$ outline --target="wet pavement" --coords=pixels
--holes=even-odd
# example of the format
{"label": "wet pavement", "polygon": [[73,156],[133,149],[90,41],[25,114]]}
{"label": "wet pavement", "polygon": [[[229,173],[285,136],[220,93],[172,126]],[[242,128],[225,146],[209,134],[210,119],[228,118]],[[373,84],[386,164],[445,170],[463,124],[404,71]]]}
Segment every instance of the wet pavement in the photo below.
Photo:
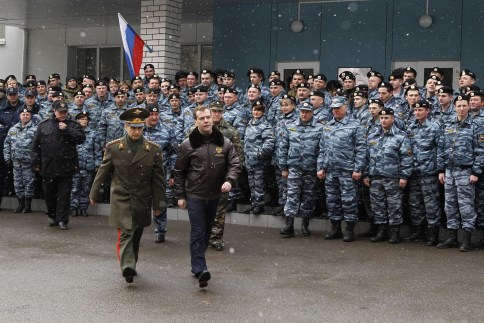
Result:
{"label": "wet pavement", "polygon": [[207,259],[212,278],[207,289],[199,289],[197,280],[191,276],[188,244],[189,234],[189,223],[185,221],[169,221],[165,244],[155,244],[152,228],[146,228],[142,241],[137,276],[133,284],[127,284],[121,276],[115,253],[116,230],[108,226],[108,216],[72,217],[67,231],[48,227],[44,213],[18,214],[2,211],[0,215],[0,272],[3,279],[0,295],[0,321],[67,322],[188,322],[274,322],[278,321],[385,322],[482,322],[484,318],[484,249],[462,254],[458,249],[441,250],[418,243],[404,243],[392,245],[360,239],[352,243],[324,240],[319,232],[310,237],[281,238],[276,228],[265,228],[235,225],[226,225],[226,249],[222,252],[207,250]]}

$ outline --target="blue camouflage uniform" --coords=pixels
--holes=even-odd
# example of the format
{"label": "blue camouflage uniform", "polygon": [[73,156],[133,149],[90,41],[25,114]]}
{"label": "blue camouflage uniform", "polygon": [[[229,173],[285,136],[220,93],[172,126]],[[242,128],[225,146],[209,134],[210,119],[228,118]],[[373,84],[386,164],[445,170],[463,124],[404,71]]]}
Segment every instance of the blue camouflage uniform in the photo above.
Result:
{"label": "blue camouflage uniform", "polygon": [[73,175],[73,179],[71,195],[70,210],[87,210],[89,203],[89,195],[95,171],[101,164],[102,160],[102,151],[101,146],[97,132],[89,127],[83,128],[86,138],[86,139],[83,143],[76,146],[79,163],[79,172]]}
{"label": "blue camouflage uniform", "polygon": [[442,129],[444,128],[446,123],[453,119],[456,115],[456,111],[452,102],[449,108],[445,111],[444,112],[439,104],[437,104],[431,113],[432,117],[432,119],[440,125]]}
{"label": "blue camouflage uniform", "polygon": [[281,98],[285,93],[285,91],[281,91],[280,95],[275,96],[271,96],[268,102],[266,103],[267,111],[265,115],[266,119],[273,127],[276,125],[277,121],[280,116],[282,112],[280,110],[279,102]]}
{"label": "blue camouflage uniform", "polygon": [[439,141],[438,150],[438,159],[437,166],[440,173],[445,172],[445,211],[447,219],[447,229],[458,229],[460,226],[467,231],[474,231],[474,227],[476,220],[476,213],[474,208],[475,190],[475,186],[469,183],[469,179],[470,175],[481,176],[484,165],[484,133],[482,124],[474,121],[470,115],[465,120],[459,121],[456,115],[446,123]]}
{"label": "blue camouflage uniform", "polygon": [[13,166],[14,187],[17,198],[32,198],[34,194],[34,188],[35,174],[31,166],[31,149],[34,136],[38,125],[31,121],[23,128],[20,122],[11,127],[8,132],[4,144],[3,156],[6,162],[10,161]]}
{"label": "blue camouflage uniform", "polygon": [[366,125],[369,119],[372,118],[370,112],[369,113],[369,108],[367,104],[366,104],[360,108],[357,109],[356,107],[353,111],[353,113],[352,118],[356,120],[361,125]]}
{"label": "blue camouflage uniform", "polygon": [[287,198],[284,209],[284,213],[286,217],[294,218],[299,212],[303,218],[308,218],[312,215],[315,205],[315,198],[314,194],[317,177],[316,178],[317,159],[319,151],[319,143],[323,126],[313,118],[307,123],[303,123],[299,117],[294,123],[284,124],[283,134],[278,149],[279,168],[283,171],[288,171],[289,173],[287,180]]}
{"label": "blue camouflage uniform", "polygon": [[410,124],[407,129],[407,133],[413,150],[413,172],[408,182],[409,201],[410,213],[410,224],[416,226],[420,226],[426,217],[429,227],[439,227],[441,215],[439,201],[439,190],[437,160],[437,149],[440,138],[441,130],[438,124],[428,119],[421,123],[416,120]]}
{"label": "blue camouflage uniform", "polygon": [[405,132],[401,131],[395,124],[385,133],[380,126],[377,131],[369,133],[367,140],[367,162],[365,176],[370,178],[370,194],[371,206],[374,217],[375,224],[380,225],[389,223],[392,226],[399,226],[403,221],[402,201],[403,191],[399,186],[400,179],[408,179],[412,172],[412,151],[410,142]]}
{"label": "blue camouflage uniform", "polygon": [[[173,198],[174,196],[173,189],[168,190],[168,179],[173,178],[172,174],[177,155],[177,144],[174,129],[159,122],[155,127],[144,127],[143,135],[146,139],[155,143],[161,148],[163,155],[163,165],[167,182],[166,188],[167,187],[166,193],[167,197]],[[155,234],[164,235],[166,231],[167,219],[167,208],[165,203],[161,209],[160,216],[152,218],[155,225]]]}
{"label": "blue camouflage uniform", "polygon": [[224,111],[223,118],[232,126],[238,130],[240,140],[243,141],[244,139],[246,128],[249,121],[251,117],[249,110],[242,108],[236,101],[232,106],[228,107],[229,106],[224,106]]}
{"label": "blue camouflage uniform", "polygon": [[86,100],[84,104],[87,108],[87,112],[89,113],[90,121],[90,128],[96,131],[99,127],[99,125],[103,111],[107,109],[112,105],[114,105],[114,101],[108,97],[103,101],[99,100],[98,95],[93,95],[92,97]]}
{"label": "blue camouflage uniform", "polygon": [[103,148],[107,143],[123,136],[124,134],[124,122],[119,119],[119,116],[128,109],[127,104],[122,107],[117,107],[115,103],[114,103],[102,111],[99,122],[97,130],[99,137],[100,143]]}
{"label": "blue camouflage uniform", "polygon": [[338,121],[334,119],[325,124],[323,128],[319,145],[318,170],[324,170],[326,174],[325,184],[327,199],[328,217],[332,220],[337,221],[356,222],[358,219],[358,213],[356,184],[352,177],[353,172],[359,173],[363,173],[365,167],[366,155],[366,145],[363,129],[357,121],[347,116]]}
{"label": "blue camouflage uniform", "polygon": [[266,187],[266,176],[265,171],[267,166],[270,162],[275,143],[273,128],[265,118],[261,117],[260,119],[252,119],[247,126],[245,134],[244,147],[245,163],[248,174],[249,185],[251,193],[251,199],[252,205],[263,206],[264,202]]}
{"label": "blue camouflage uniform", "polygon": [[176,139],[178,144],[181,144],[187,137],[187,136],[190,132],[191,127],[195,124],[195,120],[193,116],[193,111],[197,105],[195,103],[183,108],[183,109],[180,116],[177,120],[175,132]]}

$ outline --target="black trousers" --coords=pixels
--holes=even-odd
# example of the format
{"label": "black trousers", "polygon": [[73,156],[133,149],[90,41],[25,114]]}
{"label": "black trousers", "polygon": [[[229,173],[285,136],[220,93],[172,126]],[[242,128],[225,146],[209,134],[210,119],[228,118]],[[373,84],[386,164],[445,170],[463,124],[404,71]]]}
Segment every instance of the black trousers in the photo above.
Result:
{"label": "black trousers", "polygon": [[60,177],[48,178],[44,177],[42,182],[43,186],[44,193],[44,197],[47,206],[48,216],[53,219],[57,223],[62,221],[67,224],[69,220],[69,215],[70,199],[72,187],[72,176],[68,176],[66,177]]}

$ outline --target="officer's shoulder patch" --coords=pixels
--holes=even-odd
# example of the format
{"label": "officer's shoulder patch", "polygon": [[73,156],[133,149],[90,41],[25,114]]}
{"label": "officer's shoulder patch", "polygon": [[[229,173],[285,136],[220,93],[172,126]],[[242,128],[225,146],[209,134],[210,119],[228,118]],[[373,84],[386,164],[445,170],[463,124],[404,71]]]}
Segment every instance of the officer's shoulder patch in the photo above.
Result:
{"label": "officer's shoulder patch", "polygon": [[479,141],[480,143],[484,143],[484,134],[479,134]]}
{"label": "officer's shoulder patch", "polygon": [[407,155],[410,156],[414,155],[413,154],[413,150],[412,149],[408,149],[407,151]]}
{"label": "officer's shoulder patch", "polygon": [[152,141],[147,140],[149,141],[148,142],[149,144],[154,146],[158,148],[160,148],[160,145]]}
{"label": "officer's shoulder patch", "polygon": [[295,127],[288,127],[288,130],[291,131],[296,132],[297,130],[297,128]]}
{"label": "officer's shoulder patch", "polygon": [[121,141],[122,139],[123,138],[119,138],[117,139],[116,139],[107,143],[106,146],[106,147],[117,143]]}

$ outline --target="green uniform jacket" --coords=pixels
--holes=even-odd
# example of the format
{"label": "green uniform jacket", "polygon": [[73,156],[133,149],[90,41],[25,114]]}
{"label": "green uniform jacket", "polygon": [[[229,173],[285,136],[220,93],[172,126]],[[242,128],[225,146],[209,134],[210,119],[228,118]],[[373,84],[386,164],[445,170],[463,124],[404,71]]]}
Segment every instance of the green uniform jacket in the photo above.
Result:
{"label": "green uniform jacket", "polygon": [[130,229],[134,227],[145,227],[151,225],[151,210],[161,210],[165,205],[165,178],[163,168],[162,152],[158,145],[143,138],[142,143],[135,156],[130,152],[127,145],[127,137],[125,136],[107,144],[104,159],[97,173],[91,189],[90,198],[94,200],[100,200],[101,194],[101,184],[106,181],[112,176],[110,196],[110,225],[123,229]]}

